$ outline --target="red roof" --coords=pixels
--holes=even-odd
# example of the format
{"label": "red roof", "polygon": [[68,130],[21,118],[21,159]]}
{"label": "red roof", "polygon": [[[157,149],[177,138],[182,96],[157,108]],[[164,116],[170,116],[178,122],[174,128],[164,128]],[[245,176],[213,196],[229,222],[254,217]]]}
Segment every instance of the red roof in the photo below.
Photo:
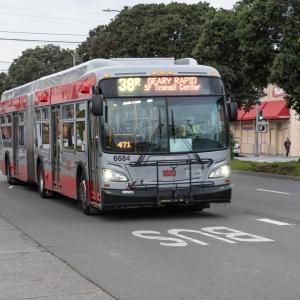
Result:
{"label": "red roof", "polygon": [[[286,106],[286,101],[284,100],[277,100],[279,101],[262,102],[260,105],[260,110],[262,110],[262,115],[265,120],[270,119],[276,119],[289,118],[289,110]],[[251,120],[255,120],[256,118],[256,108],[254,105],[249,112],[245,112],[242,108],[238,112],[238,120],[242,120],[244,121]]]}
{"label": "red roof", "polygon": [[267,104],[264,108],[263,111],[263,115],[264,119],[276,119],[289,118],[289,110],[286,106],[286,101],[284,100],[278,100],[280,101],[275,101],[267,102]]}
{"label": "red roof", "polygon": [[[253,106],[249,112],[245,112],[244,115],[243,115],[241,120],[255,120],[256,118],[256,106],[254,106],[254,108]],[[267,103],[265,102],[264,102],[260,104],[260,110],[263,110]]]}

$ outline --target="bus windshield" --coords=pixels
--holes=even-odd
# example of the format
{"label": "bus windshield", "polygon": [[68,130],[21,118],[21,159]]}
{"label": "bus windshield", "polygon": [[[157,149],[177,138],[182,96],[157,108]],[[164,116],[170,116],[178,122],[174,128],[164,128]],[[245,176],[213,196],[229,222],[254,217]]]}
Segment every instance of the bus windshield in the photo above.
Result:
{"label": "bus windshield", "polygon": [[102,143],[104,150],[116,153],[130,153],[134,154],[149,153],[168,153],[191,152],[198,152],[211,151],[223,149],[228,147],[228,138],[226,134],[227,125],[225,114],[225,98],[222,96],[188,96],[184,97],[159,97],[137,98],[115,98],[107,99],[107,118],[104,122],[102,128]]}

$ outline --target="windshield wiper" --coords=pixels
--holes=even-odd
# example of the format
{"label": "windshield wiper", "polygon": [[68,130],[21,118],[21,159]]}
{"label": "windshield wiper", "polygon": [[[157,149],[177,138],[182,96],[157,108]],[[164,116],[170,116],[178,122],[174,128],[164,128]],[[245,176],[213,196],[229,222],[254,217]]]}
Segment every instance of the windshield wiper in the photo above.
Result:
{"label": "windshield wiper", "polygon": [[176,134],[175,130],[174,117],[173,110],[171,110],[171,126],[172,136],[174,140],[175,143],[175,134]]}
{"label": "windshield wiper", "polygon": [[162,126],[163,126],[161,122],[161,112],[159,108],[158,107],[159,119],[159,137],[160,145],[160,149],[161,151],[162,143]]}

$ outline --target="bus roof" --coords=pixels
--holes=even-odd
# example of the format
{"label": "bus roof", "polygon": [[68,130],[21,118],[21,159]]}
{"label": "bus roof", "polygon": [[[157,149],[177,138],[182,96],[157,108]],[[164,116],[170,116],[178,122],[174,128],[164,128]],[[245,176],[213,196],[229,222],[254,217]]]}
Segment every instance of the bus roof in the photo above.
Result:
{"label": "bus roof", "polygon": [[68,69],[41,78],[21,86],[6,91],[2,94],[1,101],[14,98],[28,94],[33,92],[39,90],[78,80],[92,74],[96,75],[97,82],[106,74],[113,76],[134,76],[147,75],[153,73],[153,71],[162,72],[173,72],[183,75],[193,74],[194,75],[209,75],[220,76],[217,70],[209,66],[199,65],[195,59],[189,58],[185,58],[177,60],[173,58],[114,58],[110,59],[94,59]]}

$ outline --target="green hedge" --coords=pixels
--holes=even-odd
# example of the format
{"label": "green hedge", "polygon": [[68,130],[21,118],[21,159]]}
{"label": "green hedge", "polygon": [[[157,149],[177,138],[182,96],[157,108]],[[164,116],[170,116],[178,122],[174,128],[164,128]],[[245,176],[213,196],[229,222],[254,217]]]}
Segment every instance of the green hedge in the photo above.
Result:
{"label": "green hedge", "polygon": [[256,172],[270,173],[277,174],[295,176],[300,176],[300,163],[295,161],[291,162],[278,162],[274,163],[260,162],[242,161],[234,159],[233,161],[232,159],[231,166],[232,170],[242,170]]}

